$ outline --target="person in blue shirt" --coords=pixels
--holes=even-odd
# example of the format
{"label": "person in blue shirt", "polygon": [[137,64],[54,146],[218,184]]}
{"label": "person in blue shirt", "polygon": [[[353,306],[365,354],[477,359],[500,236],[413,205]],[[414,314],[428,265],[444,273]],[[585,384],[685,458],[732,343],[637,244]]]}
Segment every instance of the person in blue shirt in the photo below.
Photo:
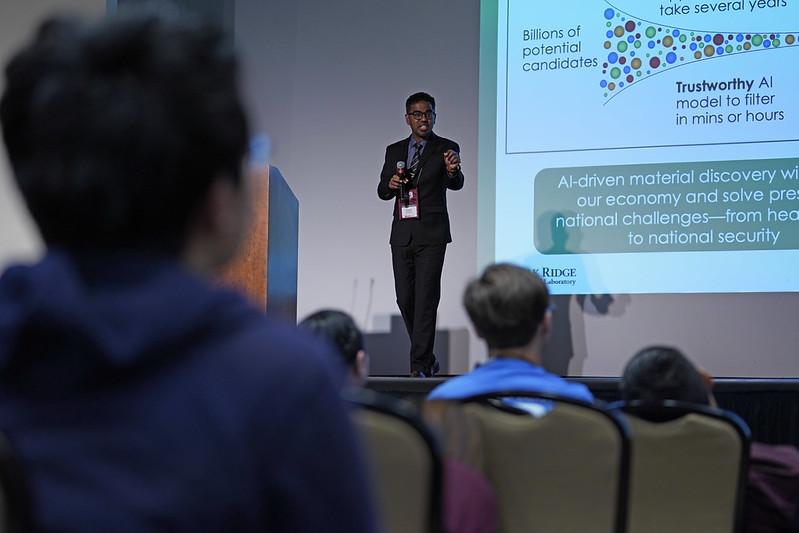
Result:
{"label": "person in blue shirt", "polygon": [[14,177],[48,249],[36,264],[11,266],[0,276],[0,428],[18,458],[29,490],[34,531],[201,532],[254,531],[372,533],[375,529],[370,496],[358,446],[340,391],[345,371],[324,344],[260,313],[240,295],[209,282],[234,252],[245,230],[249,203],[246,167],[248,128],[239,88],[237,60],[229,38],[200,21],[155,8],[116,13],[93,22],[58,16],[45,20],[5,69],[5,86],[0,103],[0,121]]}
{"label": "person in blue shirt", "polygon": [[464,292],[463,303],[477,334],[488,346],[489,360],[472,371],[449,380],[435,388],[428,396],[428,400],[456,400],[486,393],[507,391],[545,393],[593,403],[593,396],[584,385],[569,382],[542,367],[542,352],[550,334],[552,321],[548,289],[542,279],[531,270],[510,264],[495,264],[488,266],[479,277],[468,284]]}

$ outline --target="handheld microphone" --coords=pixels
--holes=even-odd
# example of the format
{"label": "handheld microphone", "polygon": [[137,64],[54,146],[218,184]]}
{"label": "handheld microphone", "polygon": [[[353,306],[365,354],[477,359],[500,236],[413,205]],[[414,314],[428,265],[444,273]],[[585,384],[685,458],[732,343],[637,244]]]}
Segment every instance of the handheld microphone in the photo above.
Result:
{"label": "handheld microphone", "polygon": [[406,179],[406,163],[403,161],[397,161],[396,166],[396,175],[402,179],[399,190],[400,198],[406,201],[406,194],[404,186]]}

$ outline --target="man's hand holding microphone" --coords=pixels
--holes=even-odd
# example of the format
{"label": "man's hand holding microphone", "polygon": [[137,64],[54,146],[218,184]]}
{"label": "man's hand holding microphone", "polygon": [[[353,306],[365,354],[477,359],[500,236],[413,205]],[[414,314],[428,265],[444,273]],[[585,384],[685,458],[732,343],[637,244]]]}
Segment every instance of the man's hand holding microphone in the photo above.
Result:
{"label": "man's hand holding microphone", "polygon": [[388,185],[389,188],[395,190],[400,189],[409,182],[408,181],[405,170],[405,161],[397,161],[395,174],[390,178]]}

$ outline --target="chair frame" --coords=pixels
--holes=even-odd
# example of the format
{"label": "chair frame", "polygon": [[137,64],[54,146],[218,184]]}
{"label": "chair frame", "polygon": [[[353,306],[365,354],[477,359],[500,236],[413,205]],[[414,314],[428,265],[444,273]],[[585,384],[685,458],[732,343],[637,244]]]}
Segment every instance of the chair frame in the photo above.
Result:
{"label": "chair frame", "polygon": [[490,401],[505,398],[523,398],[567,404],[591,410],[607,419],[615,428],[621,438],[621,451],[618,488],[616,496],[615,522],[614,529],[617,533],[625,533],[627,529],[627,507],[629,496],[629,488],[631,473],[631,432],[625,419],[601,403],[587,403],[583,401],[552,394],[527,391],[502,390],[502,391],[478,394],[457,400],[462,403],[480,403],[508,413],[531,416],[529,412],[506,404],[500,404]]}
{"label": "chair frame", "polygon": [[672,400],[664,400],[660,402],[648,402],[637,400],[626,402],[622,400],[610,404],[606,407],[611,410],[629,414],[650,422],[665,422],[677,419],[688,414],[697,414],[709,417],[727,424],[733,427],[741,440],[741,455],[739,461],[739,470],[733,528],[734,533],[743,533],[745,525],[745,508],[751,437],[751,433],[746,423],[735,413],[718,408]]}
{"label": "chair frame", "polygon": [[358,388],[352,388],[344,392],[345,399],[355,406],[398,419],[409,426],[422,438],[430,453],[432,466],[429,504],[428,531],[432,533],[443,533],[443,461],[438,443],[430,430],[410,403],[368,389]]}

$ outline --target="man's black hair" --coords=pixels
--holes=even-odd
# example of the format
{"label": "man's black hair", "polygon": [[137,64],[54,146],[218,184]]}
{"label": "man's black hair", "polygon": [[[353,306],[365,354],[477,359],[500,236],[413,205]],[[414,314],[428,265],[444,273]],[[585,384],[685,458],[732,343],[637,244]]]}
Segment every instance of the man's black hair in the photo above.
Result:
{"label": "man's black hair", "polygon": [[47,245],[86,250],[139,249],[179,254],[185,243],[188,227],[212,181],[221,176],[238,182],[248,140],[248,129],[238,90],[237,61],[229,40],[219,31],[194,19],[150,7],[125,11],[91,23],[64,17],[53,17],[42,23],[32,41],[16,54],[5,69],[5,90],[0,101],[0,121],[15,179]]}
{"label": "man's black hair", "polygon": [[363,349],[363,337],[361,332],[350,315],[341,311],[329,309],[324,309],[311,314],[299,323],[299,327],[309,331],[332,342],[338,349],[348,367],[355,369],[357,353]]}
{"label": "man's black hair", "polygon": [[406,108],[406,112],[409,112],[410,106],[418,102],[424,101],[429,103],[431,108],[435,111],[435,99],[429,94],[425,92],[418,92],[409,96],[406,100],[405,106]]}
{"label": "man's black hair", "polygon": [[482,275],[468,284],[464,293],[463,302],[469,316],[477,332],[486,342],[490,349],[514,348],[525,346],[535,337],[549,307],[549,293],[546,285],[537,274],[525,268],[509,264],[495,264],[486,268]]}
{"label": "man's black hair", "polygon": [[665,400],[672,400],[709,406],[709,393],[700,373],[692,363],[678,349],[666,346],[652,346],[640,350],[626,365],[620,382],[622,399],[627,402],[637,400],[647,403],[659,403]]}

